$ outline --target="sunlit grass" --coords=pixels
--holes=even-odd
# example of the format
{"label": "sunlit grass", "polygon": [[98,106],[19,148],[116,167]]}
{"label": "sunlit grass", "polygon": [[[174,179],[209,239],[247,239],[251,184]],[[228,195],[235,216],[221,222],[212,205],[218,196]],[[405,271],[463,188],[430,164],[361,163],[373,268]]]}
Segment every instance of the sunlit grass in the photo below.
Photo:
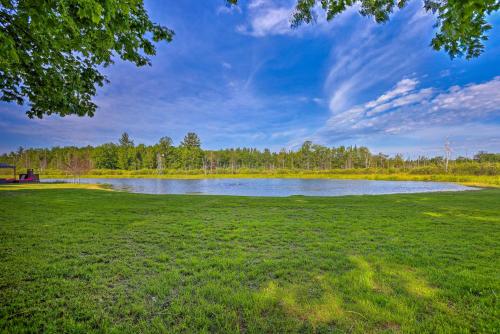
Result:
{"label": "sunlit grass", "polygon": [[26,183],[22,184],[0,184],[0,191],[13,190],[36,190],[59,189],[76,189],[99,190],[111,190],[111,188],[103,184],[64,183]]}
{"label": "sunlit grass", "polygon": [[0,186],[0,252],[0,332],[87,332],[147,333],[151,332],[188,333],[216,332],[221,333],[300,333],[483,332],[496,333],[500,327],[498,315],[498,297],[500,285],[500,189],[468,192],[320,198],[297,196],[286,198],[254,198],[215,196],[148,195],[65,188],[84,185],[28,185],[33,188]]}

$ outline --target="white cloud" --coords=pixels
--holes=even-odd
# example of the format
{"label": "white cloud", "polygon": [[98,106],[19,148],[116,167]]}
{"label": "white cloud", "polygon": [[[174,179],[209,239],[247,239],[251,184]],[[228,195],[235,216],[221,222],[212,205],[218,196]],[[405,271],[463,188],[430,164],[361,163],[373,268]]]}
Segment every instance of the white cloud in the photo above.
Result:
{"label": "white cloud", "polygon": [[313,34],[328,32],[343,24],[349,18],[359,10],[359,6],[355,5],[348,7],[348,9],[338,16],[331,22],[327,22],[325,10],[321,9],[319,4],[315,6],[315,10],[316,18],[314,24],[304,24],[295,29],[291,29],[291,19],[295,10],[296,0],[252,0],[248,5],[248,22],[241,24],[236,27],[237,32],[257,37],[263,37],[273,35],[287,35],[300,36],[307,32]]}
{"label": "white cloud", "polygon": [[280,35],[293,33],[290,24],[290,16],[293,9],[286,7],[279,7],[265,6],[260,3],[251,7],[254,2],[249,5],[250,13],[250,23],[247,25],[240,25],[236,28],[238,32],[251,35],[255,37],[261,37],[269,35]]}
{"label": "white cloud", "polygon": [[463,125],[469,123],[486,122],[493,117],[500,115],[500,75],[487,82],[462,86],[452,86],[445,92],[433,87],[418,89],[416,79],[403,79],[396,84],[393,89],[366,103],[349,108],[341,112],[332,111],[331,116],[320,133],[331,138],[354,138],[360,136],[370,136],[377,133],[394,134],[407,133],[429,127],[439,127]]}
{"label": "white cloud", "polygon": [[[327,74],[324,86],[326,93],[330,96],[329,103],[331,112],[339,112],[353,106],[358,101],[365,99],[365,95],[377,91],[389,81],[392,81],[394,77],[413,77],[412,73],[426,60],[426,56],[433,52],[428,49],[428,37],[432,32],[432,19],[429,15],[421,16],[419,12],[415,12],[415,5],[410,6],[404,11],[398,12],[386,25],[378,25],[371,20],[357,15],[349,20],[349,29],[336,28],[330,58],[331,66]],[[419,83],[411,78],[406,78],[390,91],[380,95],[378,100],[372,101],[373,106],[385,104],[397,95],[403,95],[415,87]],[[411,26],[406,23],[412,21]]]}
{"label": "white cloud", "polygon": [[372,108],[377,106],[396,97],[404,95],[411,91],[416,87],[419,82],[415,79],[404,79],[399,81],[395,87],[391,90],[382,95],[375,101],[368,102],[366,106],[369,108]]}
{"label": "white cloud", "polygon": [[216,11],[217,15],[225,14],[242,13],[241,7],[234,5],[230,6],[224,5],[223,6],[219,6]]}
{"label": "white cloud", "polygon": [[406,155],[415,157],[419,155],[434,156],[444,154],[444,144],[447,138],[450,142],[454,158],[460,155],[471,157],[474,153],[482,150],[493,152],[498,151],[500,145],[499,128],[499,124],[483,124],[479,122],[468,122],[464,124],[439,126],[441,125],[423,127],[404,134],[396,135],[396,140],[388,142],[386,134],[377,134],[371,135],[370,148],[375,152],[383,151],[388,154],[404,153]]}
{"label": "white cloud", "polygon": [[251,9],[252,9],[264,6],[266,3],[266,1],[264,0],[253,0],[249,3],[248,7]]}
{"label": "white cloud", "polygon": [[[428,88],[418,91],[408,91],[393,95],[392,100],[382,104],[379,104],[380,96],[376,101],[369,102],[364,106],[367,110],[367,115],[370,116],[381,113],[394,108],[406,106],[419,103],[421,104],[427,101],[428,98],[433,94],[434,90],[433,88]],[[388,96],[384,94],[380,97],[386,96]],[[391,91],[392,93],[395,91]]]}
{"label": "white cloud", "polygon": [[324,99],[317,97],[316,97],[312,99],[313,101],[314,102],[319,105],[322,105],[324,103]]}
{"label": "white cloud", "polygon": [[492,111],[497,111],[500,115],[500,76],[496,76],[493,80],[480,84],[471,84],[464,87],[453,86],[447,92],[439,94],[434,100],[432,111],[438,111],[443,109],[452,110],[460,113],[467,112],[473,112],[477,114],[487,114]]}
{"label": "white cloud", "polygon": [[329,22],[326,18],[326,12],[322,9],[320,4],[316,4],[313,10],[316,16],[313,24],[304,24],[295,29],[291,29],[291,20],[297,4],[297,0],[252,0],[247,4],[248,15],[247,22],[236,27],[237,32],[255,37],[262,37],[276,35],[302,36],[306,33],[310,35],[313,34],[321,34],[328,33],[348,22],[346,21],[360,10],[359,5],[355,4],[349,7],[342,13],[335,17],[335,19]]}

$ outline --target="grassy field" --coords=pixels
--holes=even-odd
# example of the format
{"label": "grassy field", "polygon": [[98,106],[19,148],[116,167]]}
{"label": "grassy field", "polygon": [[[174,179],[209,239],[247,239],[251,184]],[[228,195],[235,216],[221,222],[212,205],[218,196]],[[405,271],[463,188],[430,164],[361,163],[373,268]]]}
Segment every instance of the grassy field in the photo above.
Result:
{"label": "grassy field", "polygon": [[0,332],[13,333],[31,332],[200,333],[286,333],[349,333],[392,332],[465,333],[469,332],[498,333],[500,326],[498,298],[500,287],[500,190],[493,189],[469,192],[377,196],[260,198],[195,196],[145,195],[86,189],[87,185],[57,189],[58,185],[35,185],[27,189],[17,186],[0,186]]}

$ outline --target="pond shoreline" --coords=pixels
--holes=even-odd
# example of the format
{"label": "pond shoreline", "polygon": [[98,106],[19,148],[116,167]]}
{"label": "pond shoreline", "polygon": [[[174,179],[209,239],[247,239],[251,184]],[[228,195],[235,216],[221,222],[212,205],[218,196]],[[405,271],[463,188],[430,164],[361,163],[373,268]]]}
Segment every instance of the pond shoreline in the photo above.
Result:
{"label": "pond shoreline", "polygon": [[[94,175],[92,174],[79,176],[82,179],[156,179],[179,180],[225,179],[320,179],[343,180],[365,180],[388,181],[408,181],[439,182],[454,183],[472,187],[491,188],[500,188],[500,176],[496,175],[491,176],[463,175],[449,175],[445,174],[429,175],[399,174],[296,174],[266,174],[263,173],[259,174],[161,174],[153,175],[149,174],[127,175],[120,174],[112,175]],[[41,175],[42,181],[45,179],[76,179],[68,175]]]}
{"label": "pond shoreline", "polygon": [[149,178],[83,178],[79,180],[58,178],[44,180],[48,183],[59,182],[79,182],[83,184],[106,184],[116,190],[134,193],[155,194],[190,194],[271,197],[285,197],[297,195],[302,196],[333,196],[394,194],[476,190],[478,189],[449,182],[398,181],[390,180],[366,180],[303,178],[243,178],[171,179]]}

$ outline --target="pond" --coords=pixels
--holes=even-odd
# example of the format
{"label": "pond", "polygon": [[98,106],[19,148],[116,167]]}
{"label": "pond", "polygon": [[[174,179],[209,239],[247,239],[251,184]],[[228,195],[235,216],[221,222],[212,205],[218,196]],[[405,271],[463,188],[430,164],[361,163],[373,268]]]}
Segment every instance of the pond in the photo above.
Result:
{"label": "pond", "polygon": [[[363,180],[315,179],[288,179],[272,178],[224,179],[202,179],[190,180],[143,178],[139,179],[131,178],[86,178],[80,180],[80,183],[103,184],[110,184],[114,189],[127,191],[135,193],[156,194],[193,194],[247,196],[266,196],[281,197],[294,195],[317,196],[369,195],[404,193],[415,193],[445,191],[454,191],[473,190],[473,188],[452,183],[414,181],[385,181]],[[70,180],[48,179],[43,182],[73,182]]]}

